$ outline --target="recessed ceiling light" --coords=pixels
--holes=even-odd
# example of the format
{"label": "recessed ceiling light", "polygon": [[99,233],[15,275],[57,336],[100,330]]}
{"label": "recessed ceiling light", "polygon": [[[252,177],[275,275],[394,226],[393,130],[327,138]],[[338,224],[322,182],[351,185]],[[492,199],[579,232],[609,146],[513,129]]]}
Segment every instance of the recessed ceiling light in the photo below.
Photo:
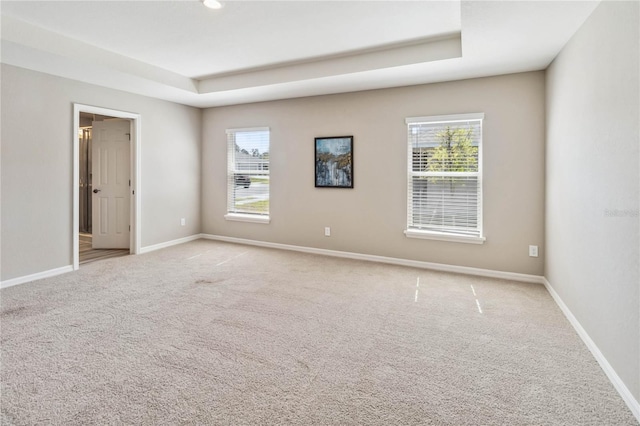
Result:
{"label": "recessed ceiling light", "polygon": [[203,0],[203,4],[207,7],[213,9],[220,9],[223,7],[223,3],[217,0]]}

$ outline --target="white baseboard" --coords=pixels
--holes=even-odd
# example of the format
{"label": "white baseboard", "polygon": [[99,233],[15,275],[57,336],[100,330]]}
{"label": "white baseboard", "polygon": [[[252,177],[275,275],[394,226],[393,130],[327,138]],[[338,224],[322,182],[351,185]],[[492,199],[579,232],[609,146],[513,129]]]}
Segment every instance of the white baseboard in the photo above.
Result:
{"label": "white baseboard", "polygon": [[177,239],[157,244],[149,246],[141,247],[139,254],[147,253],[153,251],[172,246],[196,240],[202,238],[201,234],[197,234]]}
{"label": "white baseboard", "polygon": [[[73,265],[70,265],[50,270],[6,280],[0,283],[0,288],[4,288],[54,276],[73,271]],[[145,253],[171,246],[188,242],[202,238],[200,234],[190,236],[154,245],[141,248],[139,254]]]}
{"label": "white baseboard", "polygon": [[638,421],[640,422],[640,403],[637,401],[594,342],[580,323],[560,297],[546,278],[544,278],[543,282],[546,288],[571,324],[590,351],[622,398]]}
{"label": "white baseboard", "polygon": [[201,234],[202,239],[207,239],[241,244],[295,251],[330,256],[369,261],[399,265],[441,271],[526,282],[543,284],[590,351],[638,421],[640,422],[640,403],[636,400],[596,345],[544,276],[539,276],[491,270],[443,264],[355,253],[268,242],[231,237],[207,234]]}
{"label": "white baseboard", "polygon": [[524,282],[543,284],[545,278],[540,276],[484,269],[452,265],[388,257],[373,255],[339,251],[292,245],[237,238],[231,237],[207,234],[201,234],[201,238],[227,242],[273,248],[329,256],[384,263],[440,271],[495,278]]}
{"label": "white baseboard", "polygon": [[2,281],[0,285],[0,288],[5,288],[41,279],[51,277],[73,271],[73,265],[69,265],[67,266],[61,267],[37,273]]}
{"label": "white baseboard", "polygon": [[[196,240],[201,238],[206,239],[307,253],[405,266],[440,271],[534,283],[539,283],[543,284],[592,354],[638,421],[640,422],[640,404],[634,397],[583,327],[545,277],[540,276],[451,265],[356,253],[331,250],[246,239],[208,234],[197,234],[190,236],[141,248],[140,254]],[[73,271],[73,265],[61,267],[0,282],[0,288],[5,288]]]}

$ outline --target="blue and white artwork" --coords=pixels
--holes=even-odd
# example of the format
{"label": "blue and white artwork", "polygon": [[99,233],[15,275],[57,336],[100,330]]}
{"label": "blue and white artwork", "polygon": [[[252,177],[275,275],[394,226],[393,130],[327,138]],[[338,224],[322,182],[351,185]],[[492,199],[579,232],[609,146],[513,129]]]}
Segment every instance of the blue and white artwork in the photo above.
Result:
{"label": "blue and white artwork", "polygon": [[315,138],[315,187],[332,187],[353,188],[353,136],[339,137]]}

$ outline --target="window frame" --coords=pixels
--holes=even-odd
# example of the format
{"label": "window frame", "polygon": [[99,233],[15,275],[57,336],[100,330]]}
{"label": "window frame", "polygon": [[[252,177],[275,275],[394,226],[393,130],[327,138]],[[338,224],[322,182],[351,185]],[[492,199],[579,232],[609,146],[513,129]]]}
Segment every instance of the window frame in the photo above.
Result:
{"label": "window frame", "polygon": [[[253,174],[244,170],[240,170],[236,169],[235,152],[235,134],[242,132],[268,132],[269,138],[269,155],[271,148],[271,136],[269,127],[252,127],[248,128],[234,128],[226,129],[227,141],[227,200],[225,220],[233,221],[266,224],[270,223],[270,218],[271,207],[270,205],[271,195],[270,174],[271,176],[270,154],[269,156],[267,174],[269,177],[269,210],[265,213],[259,213],[237,212],[233,210],[235,205],[233,195],[230,191],[230,187],[235,189],[235,178],[236,174]],[[260,175],[265,175],[264,169]],[[233,139],[230,138],[233,134]]]}
{"label": "window frame", "polygon": [[[478,244],[483,244],[486,240],[484,235],[483,220],[484,199],[483,188],[483,153],[484,113],[471,113],[467,114],[442,115],[436,116],[409,117],[405,119],[407,142],[407,198],[406,202],[407,212],[407,221],[404,233],[406,237],[442,241]],[[477,217],[477,224],[478,236],[452,232],[441,232],[434,230],[417,229],[413,224],[412,218],[413,208],[413,179],[418,173],[424,176],[424,172],[413,172],[413,149],[410,131],[411,125],[420,124],[432,124],[436,123],[445,125],[449,123],[464,122],[469,121],[479,121],[480,131],[478,147],[478,172],[425,172],[434,176],[477,176],[477,196],[478,200]]]}

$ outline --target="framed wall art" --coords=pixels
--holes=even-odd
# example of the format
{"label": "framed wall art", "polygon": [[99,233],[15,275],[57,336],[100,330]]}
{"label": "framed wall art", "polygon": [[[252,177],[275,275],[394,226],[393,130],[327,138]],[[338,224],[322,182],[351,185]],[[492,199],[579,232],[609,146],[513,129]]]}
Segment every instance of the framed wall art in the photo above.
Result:
{"label": "framed wall art", "polygon": [[339,136],[337,137],[319,137],[315,138],[315,187],[322,188],[354,188],[353,171],[353,136]]}

